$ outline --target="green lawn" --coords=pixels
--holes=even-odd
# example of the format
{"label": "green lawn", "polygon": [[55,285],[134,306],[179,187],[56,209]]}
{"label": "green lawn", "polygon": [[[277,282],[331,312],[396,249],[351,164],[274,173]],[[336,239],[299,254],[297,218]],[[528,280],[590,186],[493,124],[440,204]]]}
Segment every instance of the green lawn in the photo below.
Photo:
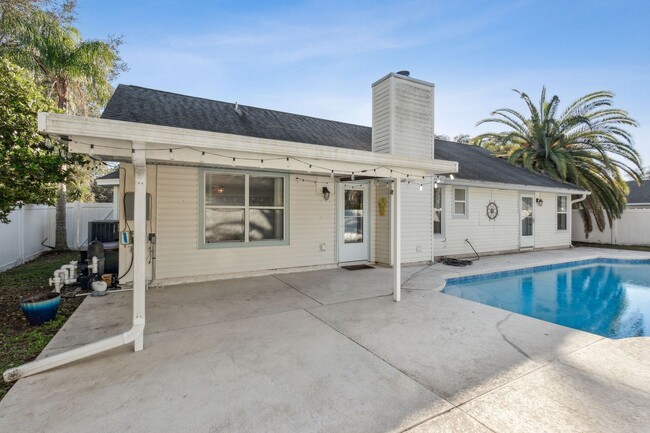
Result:
{"label": "green lawn", "polygon": [[[33,261],[9,270],[0,274],[0,372],[34,359],[43,349],[81,302],[81,298],[69,299],[62,299],[56,319],[41,326],[30,326],[20,310],[19,302],[24,297],[34,294],[42,294],[52,290],[47,284],[54,270],[67,263],[78,258],[78,252],[56,253],[52,252],[38,258]],[[0,399],[2,399],[12,385],[0,380]]]}

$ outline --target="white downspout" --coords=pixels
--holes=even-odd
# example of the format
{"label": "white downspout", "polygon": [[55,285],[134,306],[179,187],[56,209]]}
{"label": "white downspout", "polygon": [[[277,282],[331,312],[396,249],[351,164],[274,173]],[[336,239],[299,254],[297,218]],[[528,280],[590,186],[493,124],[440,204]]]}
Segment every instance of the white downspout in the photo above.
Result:
{"label": "white downspout", "polygon": [[[581,202],[585,200],[590,193],[591,192],[586,192],[588,193],[583,193],[579,198],[575,200],[571,200],[571,205],[569,209],[568,208],[568,213],[571,212],[571,218],[573,218],[572,209],[573,211],[573,204]],[[570,248],[574,248],[573,241],[573,239],[571,239]]]}
{"label": "white downspout", "polygon": [[394,301],[401,301],[401,178],[394,178],[393,181],[393,234],[393,287],[394,291],[393,293]]}
{"label": "white downspout", "polygon": [[571,200],[571,205],[578,203],[585,200],[590,193],[583,193],[579,198],[575,200]]}
{"label": "white downspout", "polygon": [[134,349],[138,351],[143,349],[143,335],[145,324],[145,296],[146,276],[145,272],[146,258],[146,164],[145,143],[134,143],[132,147],[132,158],[135,171],[134,216],[134,241],[133,320],[131,329],[121,334],[111,337],[62,353],[46,357],[5,371],[3,375],[5,381],[10,382],[91,356],[114,348],[134,342]]}

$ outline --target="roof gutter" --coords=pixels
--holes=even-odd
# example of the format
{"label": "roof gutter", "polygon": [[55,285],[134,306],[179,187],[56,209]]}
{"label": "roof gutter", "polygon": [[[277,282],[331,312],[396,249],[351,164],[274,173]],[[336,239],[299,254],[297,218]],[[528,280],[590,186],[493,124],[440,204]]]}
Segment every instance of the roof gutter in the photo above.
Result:
{"label": "roof gutter", "polygon": [[584,190],[568,188],[539,186],[493,182],[489,182],[472,180],[468,180],[456,178],[452,180],[444,178],[440,180],[440,184],[456,186],[464,186],[485,188],[520,191],[543,192],[550,192],[564,194],[574,194],[587,195],[591,193]]}

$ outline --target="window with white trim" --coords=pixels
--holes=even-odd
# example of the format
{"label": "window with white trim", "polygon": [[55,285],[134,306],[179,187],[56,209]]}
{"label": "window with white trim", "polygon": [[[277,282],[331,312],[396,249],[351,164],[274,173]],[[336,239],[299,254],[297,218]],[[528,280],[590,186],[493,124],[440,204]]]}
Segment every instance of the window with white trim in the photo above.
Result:
{"label": "window with white trim", "polygon": [[433,190],[433,225],[434,235],[442,235],[443,225],[443,187],[435,186]]}
{"label": "window with white trim", "polygon": [[286,176],[269,174],[204,171],[203,222],[203,241],[204,245],[236,243],[261,243],[265,241],[285,242],[286,211],[285,201]]}
{"label": "window with white trim", "polygon": [[567,196],[557,196],[557,230],[567,230],[568,212],[568,203],[567,205],[568,200]]}
{"label": "window with white trim", "polygon": [[454,207],[454,216],[467,216],[467,208],[468,196],[467,198],[468,193],[467,188],[454,188],[454,195],[453,199]]}

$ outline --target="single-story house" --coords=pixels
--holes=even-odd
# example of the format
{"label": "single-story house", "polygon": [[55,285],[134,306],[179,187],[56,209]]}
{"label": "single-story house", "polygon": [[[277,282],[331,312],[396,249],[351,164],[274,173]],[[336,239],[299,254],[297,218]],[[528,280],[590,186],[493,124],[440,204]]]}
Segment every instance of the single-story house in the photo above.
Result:
{"label": "single-story house", "polygon": [[98,177],[95,181],[98,186],[108,187],[113,189],[113,215],[117,217],[119,210],[119,206],[120,190],[119,192],[120,177],[119,170],[116,170],[105,175]]}
{"label": "single-story house", "polygon": [[[70,150],[121,163],[120,196],[120,230],[126,233],[120,253],[120,273],[134,283],[134,318],[132,331],[92,349],[92,353],[135,340],[136,351],[142,348],[144,320],[144,289],[147,283],[178,283],[284,270],[339,266],[343,263],[374,263],[394,266],[394,300],[400,300],[400,270],[403,263],[430,263],[439,256],[472,254],[468,240],[480,254],[571,246],[571,195],[585,196],[585,191],[514,166],[492,156],[482,148],[434,139],[434,85],[403,72],[388,74],[372,84],[372,127],[368,127],[120,84],[99,119],[40,112],[39,131],[68,141]],[[88,350],[74,354],[75,360],[88,354]]]}

